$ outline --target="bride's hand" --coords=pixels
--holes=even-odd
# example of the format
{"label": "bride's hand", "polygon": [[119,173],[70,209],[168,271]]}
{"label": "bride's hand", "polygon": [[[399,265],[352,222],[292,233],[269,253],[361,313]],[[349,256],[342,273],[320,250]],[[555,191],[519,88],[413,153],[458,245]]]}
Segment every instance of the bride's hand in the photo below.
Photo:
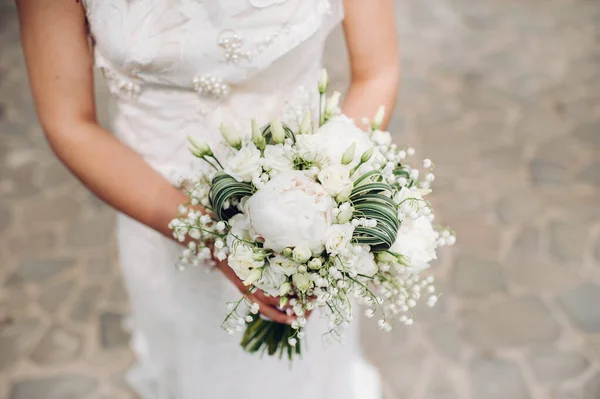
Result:
{"label": "bride's hand", "polygon": [[217,262],[217,266],[227,279],[231,281],[242,293],[247,295],[247,297],[250,301],[259,305],[259,313],[273,321],[283,324],[291,324],[297,317],[294,315],[288,316],[285,312],[280,310],[279,305],[279,297],[273,297],[265,295],[262,291],[257,289],[253,293],[247,294],[248,290],[248,289],[229,266],[227,260]]}

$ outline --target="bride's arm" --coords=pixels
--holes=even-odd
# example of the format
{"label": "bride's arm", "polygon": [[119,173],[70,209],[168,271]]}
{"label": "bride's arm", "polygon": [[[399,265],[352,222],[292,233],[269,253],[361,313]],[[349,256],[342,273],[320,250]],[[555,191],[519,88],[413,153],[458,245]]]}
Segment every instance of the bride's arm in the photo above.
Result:
{"label": "bride's arm", "polygon": [[373,117],[379,106],[384,105],[387,111],[384,126],[389,122],[389,118],[395,104],[400,78],[400,66],[399,49],[393,9],[393,0],[344,0],[345,16],[343,26],[350,59],[351,75],[351,83],[342,108],[343,113],[355,119],[358,123],[362,117]]}
{"label": "bride's arm", "polygon": [[63,1],[49,0],[19,0],[17,4],[20,22],[22,43],[36,107],[41,125],[53,150],[59,158],[91,191],[118,210],[170,237],[168,223],[174,217],[178,204],[186,203],[186,197],[155,171],[137,154],[100,127],[96,119],[93,89],[92,58],[87,39],[84,10],[76,0]]}
{"label": "bride's arm", "polygon": [[[96,119],[93,89],[92,59],[87,39],[84,13],[81,4],[74,0],[17,0],[23,47],[36,107],[42,127],[53,150],[61,161],[94,193],[118,210],[151,227],[168,237],[173,237],[167,225],[174,216],[178,205],[187,202],[187,197],[151,168],[141,157],[99,126]],[[253,301],[259,303],[261,313],[272,319],[282,323],[290,323],[294,320],[276,309],[277,299],[265,297],[259,290],[248,296]],[[220,262],[219,267],[228,279],[242,290],[246,289],[225,262]]]}

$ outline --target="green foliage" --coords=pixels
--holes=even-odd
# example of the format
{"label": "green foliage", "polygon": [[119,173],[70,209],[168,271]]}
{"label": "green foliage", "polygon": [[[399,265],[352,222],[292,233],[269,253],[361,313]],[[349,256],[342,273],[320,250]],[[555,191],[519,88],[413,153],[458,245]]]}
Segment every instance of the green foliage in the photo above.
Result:
{"label": "green foliage", "polygon": [[254,316],[253,322],[249,323],[244,334],[240,345],[249,353],[255,353],[260,350],[265,351],[271,356],[277,354],[281,359],[285,353],[291,362],[294,354],[301,355],[301,341],[299,338],[295,346],[289,344],[288,339],[297,335],[297,331],[290,326],[271,321],[265,320],[258,316]]}
{"label": "green foliage", "polygon": [[355,229],[354,234],[357,243],[371,246],[372,251],[376,253],[386,251],[392,246],[396,239],[398,230],[400,226],[397,215],[397,208],[393,201],[387,196],[382,193],[393,193],[393,187],[384,181],[379,171],[371,171],[362,176],[356,181],[350,197],[350,201],[355,209],[355,216],[370,219],[375,219],[378,225],[374,227],[366,227],[360,226]]}
{"label": "green foliage", "polygon": [[227,210],[224,205],[228,202],[230,204],[235,200],[240,200],[244,197],[253,195],[254,189],[250,183],[244,182],[239,182],[229,175],[221,171],[216,173],[215,177],[213,179],[209,195],[211,206],[218,220],[226,221],[239,212],[236,207],[230,206]]}

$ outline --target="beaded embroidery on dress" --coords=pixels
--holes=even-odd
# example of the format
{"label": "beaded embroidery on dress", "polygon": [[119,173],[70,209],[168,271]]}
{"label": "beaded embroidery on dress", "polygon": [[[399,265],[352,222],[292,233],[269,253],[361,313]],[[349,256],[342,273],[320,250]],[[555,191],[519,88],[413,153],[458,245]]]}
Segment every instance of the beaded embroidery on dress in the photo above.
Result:
{"label": "beaded embroidery on dress", "polygon": [[[342,0],[88,0],[84,4],[94,46],[96,66],[105,74],[116,104],[112,130],[119,139],[142,156],[150,166],[174,184],[201,166],[188,152],[185,139],[190,134],[205,139],[218,151],[220,121],[227,121],[239,127],[248,126],[252,117],[259,116],[265,122],[275,115],[286,114],[289,123],[294,123],[304,110],[314,106],[309,100],[320,69],[324,42],[329,31],[343,19]],[[173,266],[181,250],[177,244],[131,219],[118,215],[118,234],[121,265],[131,304],[132,347],[137,354],[137,364],[128,376],[130,382],[143,399],[256,398],[271,399],[278,398],[379,399],[378,379],[362,359],[355,330],[351,331],[346,344],[323,346],[320,334],[324,320],[313,314],[307,329],[307,349],[303,360],[290,367],[285,361],[249,355],[238,346],[238,340],[220,330],[225,302],[239,296],[234,286],[218,273],[207,273],[201,268],[177,272]],[[288,101],[286,108],[281,110],[282,101]]]}

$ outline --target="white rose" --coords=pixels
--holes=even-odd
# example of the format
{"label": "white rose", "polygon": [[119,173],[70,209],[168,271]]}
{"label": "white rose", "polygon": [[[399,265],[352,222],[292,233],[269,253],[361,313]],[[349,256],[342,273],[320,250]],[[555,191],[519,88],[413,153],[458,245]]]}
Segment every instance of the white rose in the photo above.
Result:
{"label": "white rose", "polygon": [[339,196],[344,199],[347,199],[350,195],[353,188],[353,184],[349,174],[349,168],[340,164],[338,165],[331,165],[321,170],[318,174],[318,178],[322,185],[328,193],[334,197],[334,198]]}
{"label": "white rose", "polygon": [[228,260],[229,265],[241,280],[247,280],[250,274],[253,269],[262,267],[264,265],[264,261],[258,261],[254,259],[254,252],[252,247],[238,241],[231,249],[231,253]]}
{"label": "white rose", "polygon": [[370,252],[370,248],[367,246],[365,247],[357,259],[356,264],[355,271],[359,274],[367,276],[372,276],[377,273],[378,269],[373,253]]}
{"label": "white rose", "polygon": [[292,276],[292,280],[296,288],[301,291],[305,291],[309,289],[312,285],[312,281],[310,280],[310,276],[306,273],[297,273]]}
{"label": "white rose", "polygon": [[390,133],[386,131],[376,130],[372,132],[371,136],[371,140],[376,144],[382,146],[389,146],[392,142],[392,138]]}
{"label": "white rose", "polygon": [[334,164],[340,164],[344,152],[350,147],[353,142],[356,144],[356,148],[351,166],[357,165],[363,153],[373,147],[373,143],[367,134],[355,125],[354,122],[344,115],[339,115],[332,118],[317,130],[313,136],[317,144],[317,149],[318,153],[326,157]]}
{"label": "white rose", "polygon": [[292,158],[285,150],[283,145],[269,145],[265,148],[263,156],[265,161],[265,169],[273,171],[278,172],[288,171],[293,169],[293,165]]}
{"label": "white rose", "polygon": [[346,250],[348,245],[352,239],[352,235],[354,231],[354,227],[349,223],[344,224],[336,224],[329,227],[326,232],[324,238],[324,244],[327,252],[333,255],[343,254]]}
{"label": "white rose", "polygon": [[255,176],[260,176],[262,170],[260,165],[261,153],[253,144],[248,144],[240,149],[231,159],[229,159],[224,169],[225,172],[239,181],[251,182]]}
{"label": "white rose", "polygon": [[271,269],[275,272],[282,275],[289,276],[293,274],[297,271],[299,265],[298,262],[281,255],[276,255],[273,257],[269,258],[269,264]]}
{"label": "white rose", "polygon": [[322,251],[323,236],[328,227],[332,224],[332,212],[335,202],[321,185],[306,177],[302,171],[290,171],[278,174],[269,181],[246,202],[247,214],[253,229],[258,236],[263,238],[265,248],[278,252],[282,252],[284,248],[301,246],[309,248],[314,254]]}
{"label": "white rose", "polygon": [[304,263],[308,261],[311,257],[312,256],[312,252],[309,248],[300,246],[297,246],[293,251],[292,255],[293,259],[299,263]]}
{"label": "white rose", "polygon": [[423,216],[413,220],[409,218],[403,221],[399,230],[398,235],[396,240],[390,249],[390,251],[404,256],[408,259],[414,273],[418,273],[429,267],[429,262],[436,259],[437,235],[433,228],[431,223],[427,217]]}
{"label": "white rose", "polygon": [[280,288],[283,283],[287,280],[287,276],[277,271],[269,264],[263,268],[263,272],[261,278],[256,285],[260,289],[269,295],[275,297],[279,295]]}

